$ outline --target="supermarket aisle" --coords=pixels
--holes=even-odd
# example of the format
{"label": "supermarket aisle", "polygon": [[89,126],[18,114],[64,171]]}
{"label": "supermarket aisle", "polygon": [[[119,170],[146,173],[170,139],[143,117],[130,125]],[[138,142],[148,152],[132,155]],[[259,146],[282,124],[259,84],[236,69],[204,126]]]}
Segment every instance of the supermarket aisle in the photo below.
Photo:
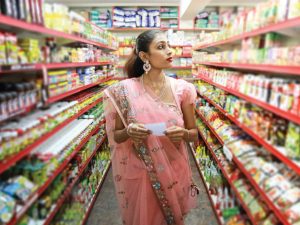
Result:
{"label": "supermarket aisle", "polygon": [[[112,173],[111,169],[110,169],[99,195],[96,201],[93,209],[88,220],[87,225],[122,225],[118,209],[117,201],[115,197],[112,177]],[[216,225],[218,224],[214,213],[208,198],[204,185],[202,181],[195,163],[191,154],[190,156],[192,169],[194,180],[197,183],[201,190],[198,199],[198,207],[192,211],[186,220],[186,225]]]}

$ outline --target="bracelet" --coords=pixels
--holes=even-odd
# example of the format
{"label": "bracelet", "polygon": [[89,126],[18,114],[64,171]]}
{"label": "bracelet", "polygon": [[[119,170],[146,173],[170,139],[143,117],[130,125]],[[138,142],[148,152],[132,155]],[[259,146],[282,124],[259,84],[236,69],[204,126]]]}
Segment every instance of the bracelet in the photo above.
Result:
{"label": "bracelet", "polygon": [[186,128],[187,132],[187,140],[188,142],[190,138],[189,135],[189,130],[187,129]]}
{"label": "bracelet", "polygon": [[133,123],[130,123],[127,128],[126,131],[127,135],[130,136],[129,132],[131,129],[133,125]]}

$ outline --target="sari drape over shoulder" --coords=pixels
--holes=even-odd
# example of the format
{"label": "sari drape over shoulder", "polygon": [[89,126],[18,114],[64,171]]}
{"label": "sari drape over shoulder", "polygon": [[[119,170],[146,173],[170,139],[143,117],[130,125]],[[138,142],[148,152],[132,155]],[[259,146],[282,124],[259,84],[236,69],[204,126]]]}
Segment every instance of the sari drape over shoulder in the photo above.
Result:
{"label": "sari drape over shoulder", "polygon": [[150,135],[143,144],[139,146],[135,146],[130,138],[121,144],[117,144],[114,140],[113,131],[114,133],[116,115],[119,114],[126,128],[131,122],[144,124],[164,122],[168,128],[173,125],[184,127],[184,123],[181,108],[182,104],[193,104],[196,97],[196,92],[194,86],[186,81],[169,78],[171,82],[172,91],[175,100],[174,104],[167,104],[163,102],[154,100],[149,93],[146,92],[142,86],[139,78],[132,78],[120,82],[110,87],[105,90],[105,107],[106,129],[112,154],[111,155],[113,174],[117,197],[124,225],[164,225],[169,224],[184,225],[183,217],[191,208],[195,207],[195,196],[190,195],[191,188],[190,188],[192,177],[188,156],[186,143],[182,141],[179,146],[175,146],[167,137]]}

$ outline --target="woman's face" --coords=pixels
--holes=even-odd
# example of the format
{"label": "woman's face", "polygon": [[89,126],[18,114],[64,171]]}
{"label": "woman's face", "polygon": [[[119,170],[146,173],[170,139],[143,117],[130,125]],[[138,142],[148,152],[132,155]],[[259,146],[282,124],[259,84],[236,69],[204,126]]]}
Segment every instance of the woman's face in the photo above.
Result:
{"label": "woman's face", "polygon": [[151,43],[149,47],[148,58],[150,63],[153,68],[162,69],[166,69],[172,67],[172,61],[173,61],[171,48],[170,47],[167,38],[164,34],[157,34],[156,36]]}

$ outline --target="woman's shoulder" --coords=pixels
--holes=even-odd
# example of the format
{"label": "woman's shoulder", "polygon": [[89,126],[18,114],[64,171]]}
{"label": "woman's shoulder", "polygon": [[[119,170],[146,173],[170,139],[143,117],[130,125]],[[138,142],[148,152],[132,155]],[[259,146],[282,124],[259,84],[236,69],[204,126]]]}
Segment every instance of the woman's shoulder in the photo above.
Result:
{"label": "woman's shoulder", "polygon": [[184,88],[189,87],[193,85],[194,84],[189,83],[189,82],[182,79],[178,79],[170,77],[169,79],[171,79],[171,83],[172,81],[175,85],[175,88],[178,89],[186,89]]}
{"label": "woman's shoulder", "polygon": [[118,82],[113,84],[108,87],[109,90],[113,90],[121,88],[124,88],[131,87],[134,82],[138,82],[139,80],[139,78],[126,78],[122,80],[121,80]]}

